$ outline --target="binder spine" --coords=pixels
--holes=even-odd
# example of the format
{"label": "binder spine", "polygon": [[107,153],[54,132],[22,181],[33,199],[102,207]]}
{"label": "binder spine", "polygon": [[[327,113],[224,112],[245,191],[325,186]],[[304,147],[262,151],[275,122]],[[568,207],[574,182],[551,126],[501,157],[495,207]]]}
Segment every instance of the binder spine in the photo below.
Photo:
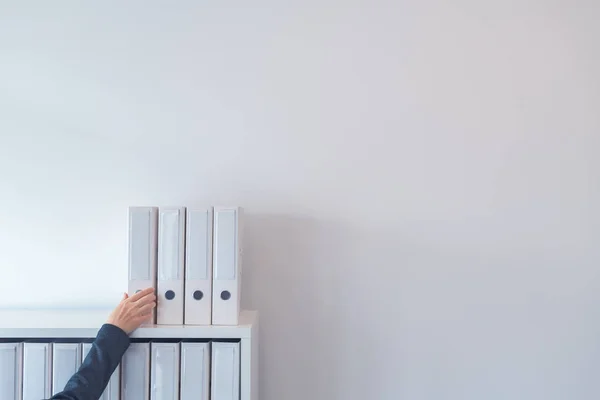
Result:
{"label": "binder spine", "polygon": [[190,325],[210,325],[212,317],[212,269],[213,227],[213,207],[205,209],[195,209],[187,211],[186,234],[185,288],[184,323]]}
{"label": "binder spine", "polygon": [[184,281],[186,214],[186,207],[174,207],[160,209],[159,222],[158,249],[157,324],[179,325],[184,323]]}

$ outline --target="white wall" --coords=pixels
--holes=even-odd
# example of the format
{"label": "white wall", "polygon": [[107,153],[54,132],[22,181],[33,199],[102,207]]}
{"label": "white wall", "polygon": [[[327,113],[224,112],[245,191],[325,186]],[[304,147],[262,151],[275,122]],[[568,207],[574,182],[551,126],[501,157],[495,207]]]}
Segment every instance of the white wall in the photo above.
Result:
{"label": "white wall", "polygon": [[0,4],[0,266],[0,306],[86,307],[116,304],[126,285],[126,211],[131,204],[240,204],[248,210],[244,303],[262,312],[261,392],[264,400],[345,399],[412,400],[597,399],[600,395],[600,255],[599,238],[600,104],[600,2],[594,1],[515,2],[435,1],[261,1],[202,2],[160,6],[152,2],[47,2]]}

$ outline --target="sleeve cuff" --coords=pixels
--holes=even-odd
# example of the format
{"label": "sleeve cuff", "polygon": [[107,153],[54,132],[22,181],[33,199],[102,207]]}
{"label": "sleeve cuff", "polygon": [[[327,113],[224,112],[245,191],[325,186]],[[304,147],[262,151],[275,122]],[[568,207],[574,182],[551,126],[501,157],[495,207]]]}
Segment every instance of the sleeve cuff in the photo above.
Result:
{"label": "sleeve cuff", "polygon": [[102,325],[97,335],[97,341],[102,342],[110,342],[109,351],[114,354],[122,354],[126,351],[130,344],[130,339],[128,335],[120,328],[114,325],[106,323],[107,324]]}

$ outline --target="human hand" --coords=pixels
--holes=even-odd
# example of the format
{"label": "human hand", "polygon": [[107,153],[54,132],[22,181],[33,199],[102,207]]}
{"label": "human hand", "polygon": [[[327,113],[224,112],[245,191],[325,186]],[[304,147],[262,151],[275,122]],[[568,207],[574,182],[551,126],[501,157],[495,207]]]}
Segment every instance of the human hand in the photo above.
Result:
{"label": "human hand", "polygon": [[125,293],[122,300],[109,316],[107,323],[114,325],[121,329],[126,333],[129,334],[139,327],[143,323],[147,321],[152,315],[152,311],[156,305],[156,297],[154,288],[148,288],[134,294],[130,297]]}

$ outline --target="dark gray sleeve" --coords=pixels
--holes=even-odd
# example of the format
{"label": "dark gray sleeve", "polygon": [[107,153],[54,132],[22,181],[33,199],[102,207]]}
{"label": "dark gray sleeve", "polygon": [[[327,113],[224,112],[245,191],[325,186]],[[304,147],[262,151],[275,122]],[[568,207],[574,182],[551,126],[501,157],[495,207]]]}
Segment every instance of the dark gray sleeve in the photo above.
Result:
{"label": "dark gray sleeve", "polygon": [[105,324],[100,329],[94,341],[90,350],[78,371],[69,379],[63,391],[56,394],[47,400],[98,400],[104,391],[112,375],[130,344],[130,340],[127,334],[119,328],[113,325]]}

